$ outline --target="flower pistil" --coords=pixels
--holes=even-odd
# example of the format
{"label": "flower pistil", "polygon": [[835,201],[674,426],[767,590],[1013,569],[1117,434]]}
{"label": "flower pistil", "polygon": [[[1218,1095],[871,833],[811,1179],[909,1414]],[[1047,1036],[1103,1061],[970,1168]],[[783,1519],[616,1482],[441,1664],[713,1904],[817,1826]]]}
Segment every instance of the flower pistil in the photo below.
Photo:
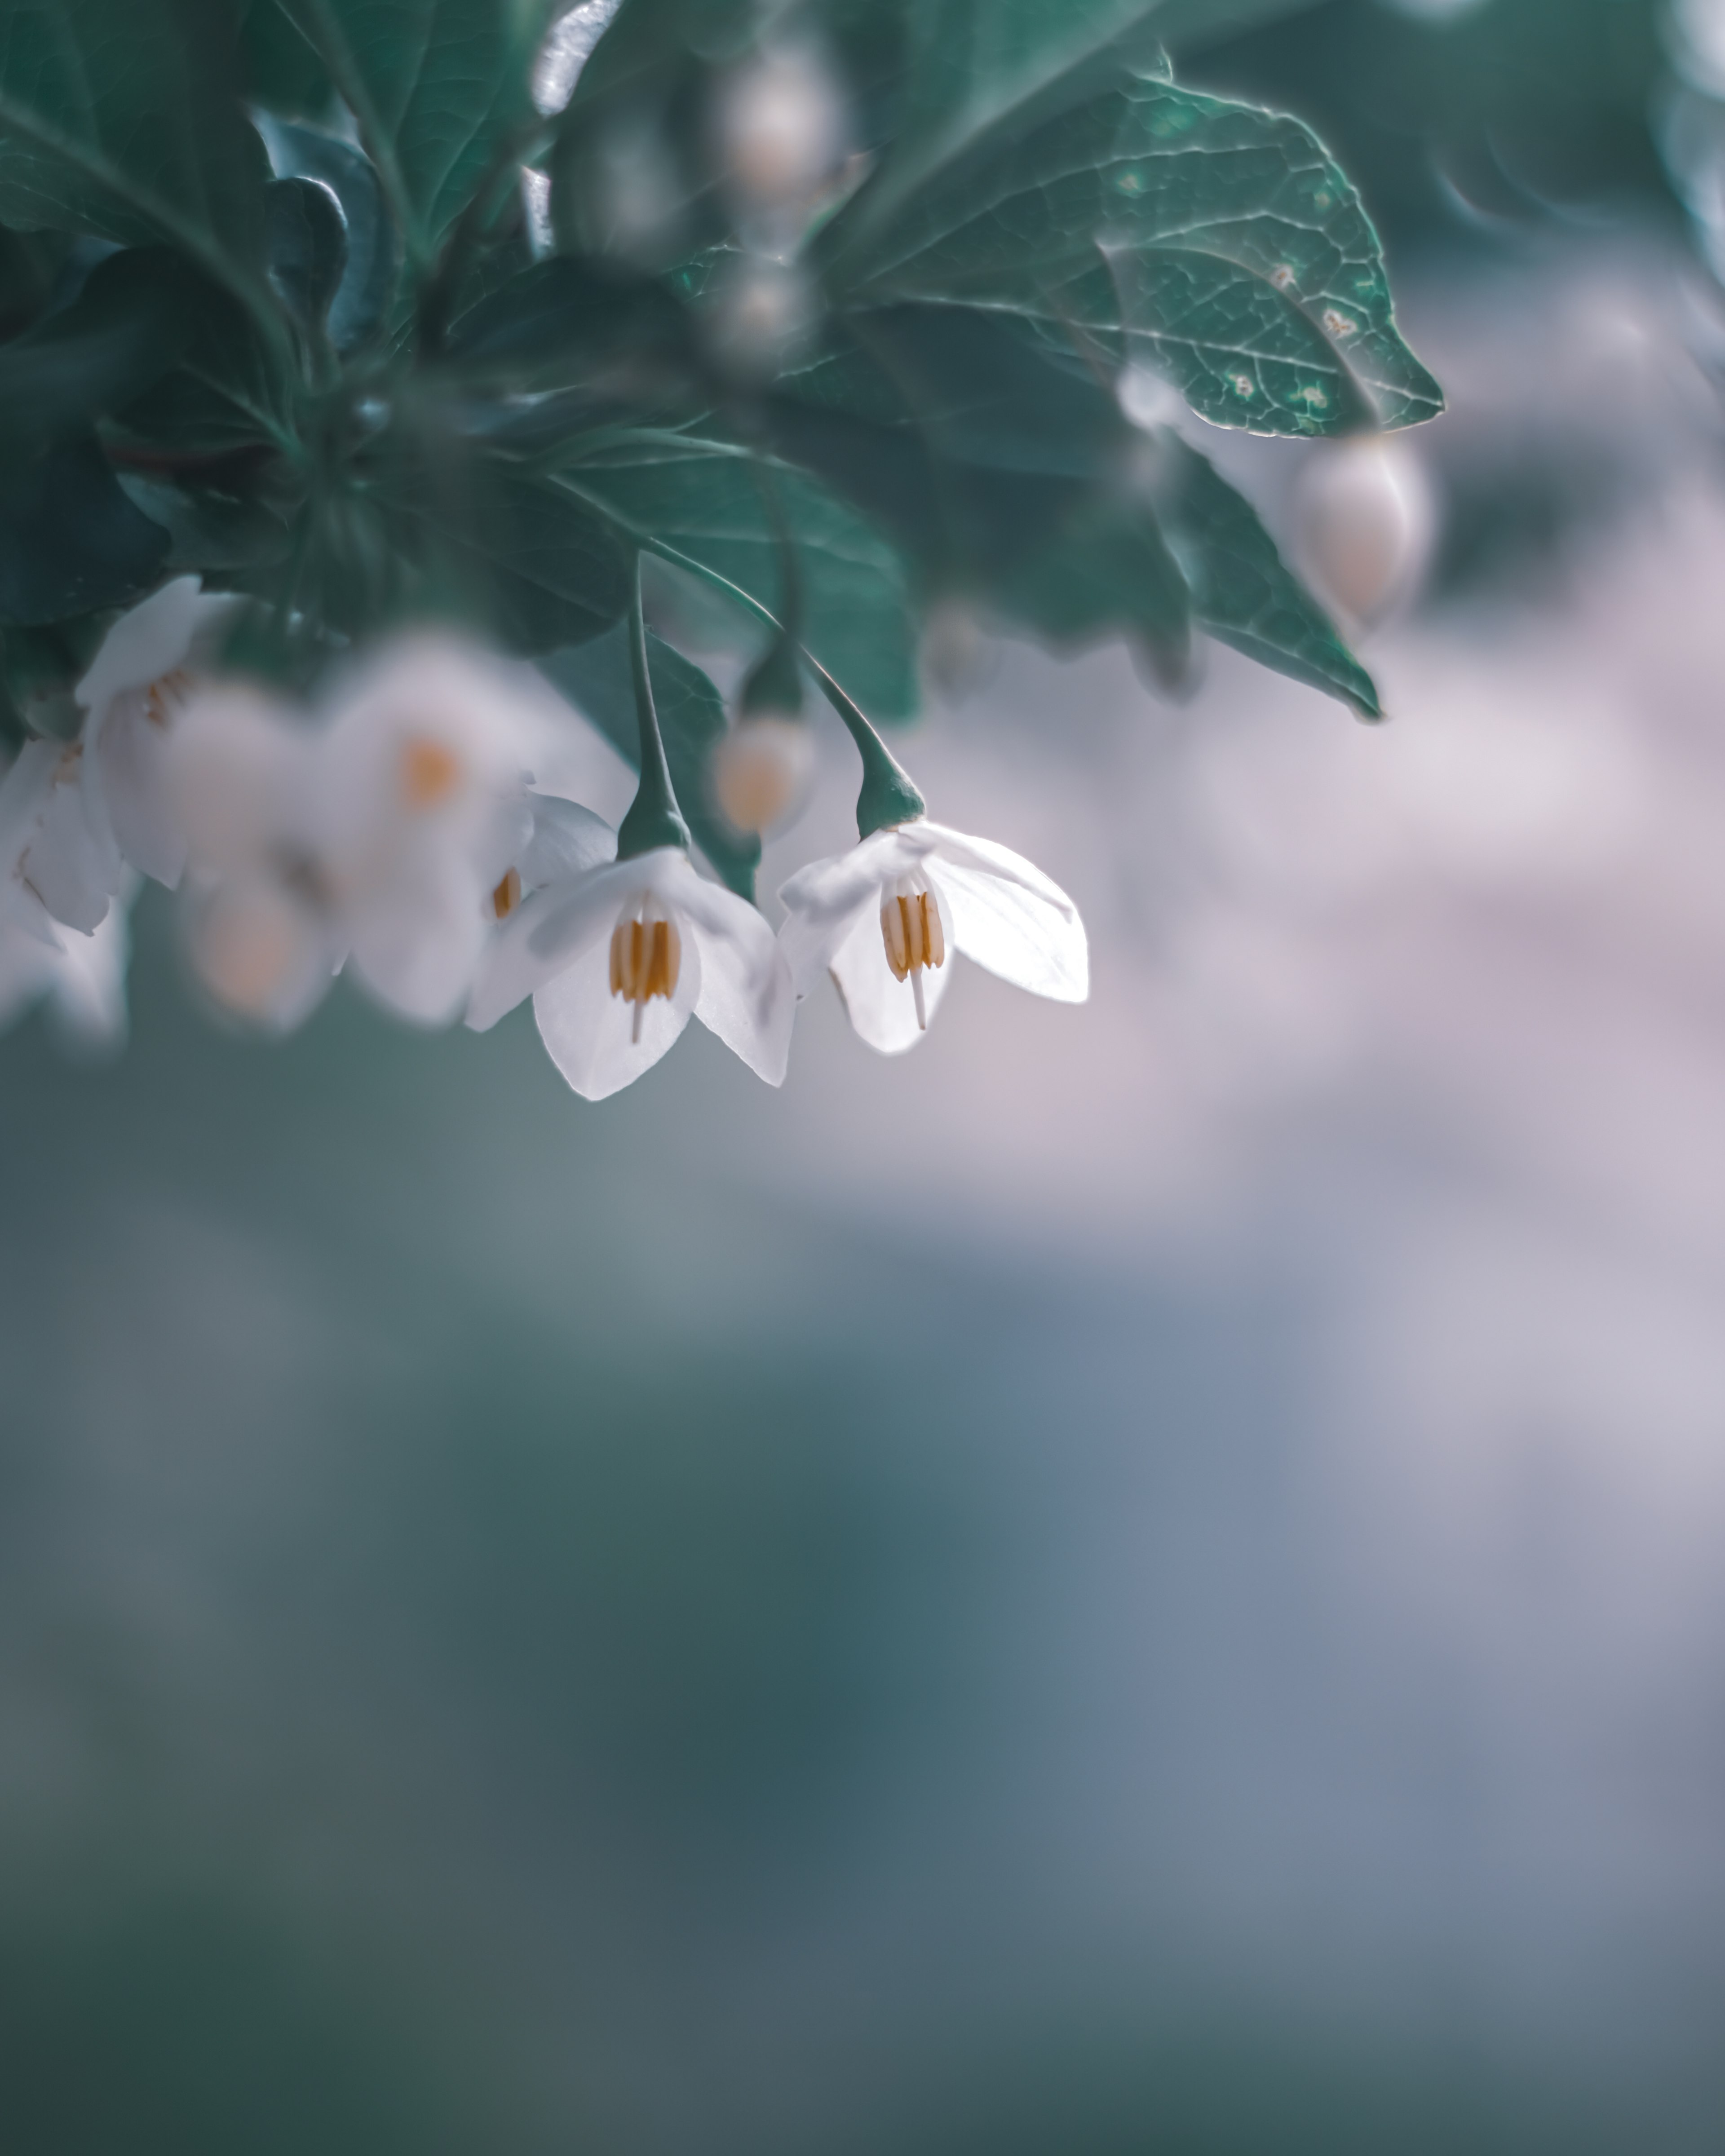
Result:
{"label": "flower pistil", "polygon": [[911,978],[920,1030],[927,1029],[922,970],[944,964],[946,948],[938,904],[924,878],[901,877],[886,889],[880,910],[880,921],[886,958],[895,978],[901,982]]}

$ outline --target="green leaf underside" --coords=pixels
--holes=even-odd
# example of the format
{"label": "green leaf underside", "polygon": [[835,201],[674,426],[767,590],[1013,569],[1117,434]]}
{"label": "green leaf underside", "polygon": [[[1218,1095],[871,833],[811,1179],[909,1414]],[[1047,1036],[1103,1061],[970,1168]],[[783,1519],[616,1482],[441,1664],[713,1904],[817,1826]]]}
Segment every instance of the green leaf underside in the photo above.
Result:
{"label": "green leaf underside", "polygon": [[433,475],[412,497],[393,501],[402,540],[423,562],[435,587],[469,597],[488,629],[510,649],[525,654],[542,654],[599,635],[621,619],[630,601],[630,553],[606,521],[551,482],[487,462],[470,472],[460,486],[446,485]]}
{"label": "green leaf underside", "polygon": [[[782,620],[784,603],[778,546],[760,487],[747,456],[729,445],[680,435],[661,435],[558,468],[554,482],[598,508],[636,542],[711,572]],[[777,465],[778,486],[796,544],[802,590],[801,639],[818,661],[845,684],[870,714],[890,721],[910,717],[916,709],[916,621],[903,562],[896,549],[845,504],[803,472]]]}
{"label": "green leaf underside", "polygon": [[938,172],[887,220],[840,218],[824,238],[829,282],[854,305],[909,299],[1002,310],[1060,345],[1111,366],[1130,356],[1163,373],[1209,420],[1266,433],[1317,434],[1416,424],[1441,409],[1441,392],[1399,337],[1377,238],[1354,191],[1311,132],[1297,121],[1181,89],[1110,57],[1088,67],[1082,100],[1015,113]]}
{"label": "green leaf underside", "polygon": [[85,429],[97,417],[136,397],[174,366],[191,338],[190,295],[202,283],[178,256],[161,249],[124,250],[96,264],[74,300],[0,349],[0,450],[14,454]]}
{"label": "green leaf underside", "polygon": [[0,220],[23,229],[43,227],[79,232],[126,244],[168,242],[228,285],[267,320],[274,311],[259,271],[263,185],[270,175],[260,143],[239,103],[231,11],[211,0],[9,0],[0,12]]}
{"label": "green leaf underside", "polygon": [[315,128],[265,117],[260,124],[274,167],[280,177],[321,181],[334,192],[346,223],[347,264],[329,310],[326,329],[336,350],[344,352],[362,343],[382,326],[399,267],[399,242],[389,222],[375,171],[369,161],[350,144]]}
{"label": "green leaf underside", "polygon": [[936,588],[958,591],[1060,645],[1122,632],[1135,639],[1166,676],[1182,671],[1189,639],[1189,606],[1184,580],[1163,541],[1151,500],[1132,480],[1145,444],[1109,393],[1084,375],[1054,364],[1001,319],[965,310],[907,307],[875,311],[854,324],[855,337],[788,383],[771,408],[771,425],[788,454],[815,465],[916,553]]}
{"label": "green leaf underside", "polygon": [[549,0],[280,0],[285,12],[319,55],[358,122],[360,133],[398,216],[410,259],[424,268],[510,137],[532,121],[527,68],[551,12]]}
{"label": "green leaf underside", "polygon": [[126,496],[94,438],[82,437],[58,444],[28,464],[0,468],[0,621],[41,624],[131,601],[146,591],[160,573],[169,548],[168,534],[152,522]]}
{"label": "green leaf underside", "polygon": [[116,439],[125,444],[178,458],[208,459],[262,447],[292,451],[296,444],[290,410],[290,388],[274,352],[260,337],[251,317],[223,291],[204,280],[187,277],[179,295],[186,347],[179,362],[150,388],[115,413]]}
{"label": "green leaf underside", "polygon": [[[649,630],[647,648],[653,696],[674,789],[696,844],[727,886],[752,901],[761,849],[758,837],[737,832],[717,810],[711,798],[708,758],[726,726],[723,699],[706,673]],[[639,742],[625,623],[606,634],[573,649],[554,653],[540,662],[542,670],[614,745],[633,767],[639,767]]]}
{"label": "green leaf underside", "polygon": [[1382,707],[1372,678],[1349,651],[1332,624],[1283,562],[1254,509],[1198,454],[1171,435],[1161,443],[1158,498],[1173,553],[1179,558],[1193,591],[1195,617],[1209,634],[1285,675],[1343,698],[1366,718],[1382,717]]}

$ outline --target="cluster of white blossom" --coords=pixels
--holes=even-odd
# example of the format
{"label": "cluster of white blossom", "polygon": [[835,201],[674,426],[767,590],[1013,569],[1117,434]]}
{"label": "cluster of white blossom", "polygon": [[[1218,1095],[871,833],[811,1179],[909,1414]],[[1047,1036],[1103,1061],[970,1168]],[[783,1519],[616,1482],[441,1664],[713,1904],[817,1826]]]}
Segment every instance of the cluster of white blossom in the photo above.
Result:
{"label": "cluster of white blossom", "polygon": [[74,693],[85,718],[74,741],[31,741],[0,780],[0,1019],[44,994],[75,1032],[97,1040],[124,1032],[127,907],[142,877],[181,891],[187,948],[195,974],[219,1007],[259,1029],[283,1033],[305,1020],[344,968],[380,1003],[413,1023],[487,1028],[530,995],[545,1045],[572,1087],[591,1100],[615,1092],[653,1065],[695,1015],[771,1085],[784,1080],[795,1004],[829,973],[859,1034],[882,1053],[909,1048],[937,1007],[952,951],[1039,994],[1076,1003],[1088,993],[1086,937],[1071,900],[1037,869],[1007,849],[915,818],[874,831],[845,855],[811,863],[783,886],[779,932],[752,905],[701,873],[682,846],[665,844],[619,859],[619,832],[583,804],[533,783],[546,745],[544,711],[489,654],[439,631],[406,634],[357,664],[313,711],[213,668],[229,601],[185,577],[165,586],[115,624]]}

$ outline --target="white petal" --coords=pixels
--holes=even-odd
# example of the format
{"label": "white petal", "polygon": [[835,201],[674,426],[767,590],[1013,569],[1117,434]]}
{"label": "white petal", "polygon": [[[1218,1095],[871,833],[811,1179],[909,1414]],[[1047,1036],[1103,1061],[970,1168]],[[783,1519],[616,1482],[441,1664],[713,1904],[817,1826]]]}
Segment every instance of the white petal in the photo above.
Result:
{"label": "white petal", "polygon": [[608,937],[626,902],[651,885],[651,873],[639,859],[589,871],[566,884],[551,886],[532,896],[493,936],[481,963],[465,1022],[475,1030],[487,1030],[511,1009],[578,961],[598,939]]}
{"label": "white petal", "polygon": [[128,691],[113,699],[104,719],[91,721],[104,794],[117,846],[126,860],[146,875],[172,888],[177,885],[185,866],[186,844],[168,779],[168,737],[163,727],[151,718],[141,692]]}
{"label": "white petal", "polygon": [[343,915],[352,970],[375,998],[401,1017],[428,1027],[450,1024],[462,1014],[488,943],[489,931],[484,909],[488,895],[470,875],[457,872],[403,878],[349,906]]}
{"label": "white petal", "polygon": [[1077,1004],[1086,1000],[1089,988],[1087,940],[1076,907],[1065,892],[1024,858],[992,842],[929,826],[937,844],[931,863],[950,914],[952,942],[968,957],[1015,985],[1052,999]]}
{"label": "white petal", "polygon": [[318,737],[291,707],[248,685],[223,683],[198,692],[176,719],[164,745],[162,773],[168,808],[194,869],[220,876],[252,876],[261,873],[285,851],[304,853],[310,849]]}
{"label": "white petal", "polygon": [[[883,1054],[899,1054],[916,1045],[922,1037],[911,981],[896,979],[888,963],[880,921],[877,890],[875,908],[855,921],[850,935],[832,957],[830,970],[854,1028],[866,1044]],[[937,886],[931,884],[947,934],[947,957],[942,968],[922,969],[925,1018],[931,1024],[944,993],[954,965],[951,918]]]}
{"label": "white petal", "polygon": [[782,1085],[787,1071],[796,998],[790,970],[778,939],[758,911],[733,892],[704,880],[685,862],[686,875],[668,873],[659,888],[685,929],[685,948],[692,942],[700,952],[701,985],[694,1014],[769,1085]]}
{"label": "white petal", "polygon": [[845,854],[811,862],[780,887],[778,896],[788,911],[779,932],[798,996],[809,993],[833,964],[834,956],[851,935],[860,917],[877,920],[882,886],[895,877],[912,872],[925,860],[931,850],[928,826],[919,819],[916,823],[877,831]]}
{"label": "white petal", "polygon": [[70,937],[47,983],[54,1023],[75,1046],[84,1050],[105,1051],[119,1048],[127,1032],[126,982],[131,952],[129,906],[136,880],[131,878],[131,889],[124,888],[99,927],[89,937]]}
{"label": "white petal", "polygon": [[121,879],[122,865],[104,803],[98,769],[80,745],[37,740],[26,745],[0,787],[0,829],[6,839],[5,865],[42,903],[54,919],[88,934],[100,924]]}
{"label": "white petal", "polygon": [[701,963],[691,937],[684,938],[677,990],[671,998],[656,998],[642,1007],[639,1040],[634,1039],[635,1007],[612,993],[609,984],[610,952],[608,935],[592,942],[578,959],[537,991],[533,1001],[540,1035],[558,1070],[573,1090],[592,1101],[601,1100],[629,1085],[668,1052],[685,1028],[701,989]]}
{"label": "white petal", "polygon": [[617,832],[597,814],[574,801],[552,794],[533,792],[527,798],[533,820],[532,833],[519,866],[523,881],[531,889],[567,880],[615,860]]}
{"label": "white petal", "polygon": [[191,575],[177,578],[122,616],[108,632],[91,665],[74,690],[76,700],[87,712],[100,712],[116,696],[130,690],[144,689],[185,664],[199,634],[214,626],[237,603],[231,597],[202,594],[199,578]]}

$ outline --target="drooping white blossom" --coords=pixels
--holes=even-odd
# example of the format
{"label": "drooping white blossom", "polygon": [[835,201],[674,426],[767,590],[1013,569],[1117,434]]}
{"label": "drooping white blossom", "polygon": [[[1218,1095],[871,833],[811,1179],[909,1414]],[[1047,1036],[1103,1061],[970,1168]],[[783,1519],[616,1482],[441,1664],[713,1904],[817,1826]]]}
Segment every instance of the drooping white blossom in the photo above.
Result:
{"label": "drooping white blossom", "polygon": [[207,640],[232,601],[203,595],[198,578],[178,578],[121,617],[108,633],[74,695],[85,716],[76,739],[29,741],[0,778],[0,922],[11,924],[54,952],[63,948],[62,928],[92,935],[105,920],[131,868],[170,884],[178,881],[185,850],[163,788],[167,738]]}
{"label": "drooping white blossom", "polygon": [[230,596],[204,593],[195,575],[174,579],[125,613],[111,628],[74,693],[86,717],[80,740],[94,766],[86,784],[97,783],[118,854],[143,874],[173,888],[184,870],[185,844],[173,813],[166,779],[167,744],[173,726],[205,668],[213,641],[238,602]]}
{"label": "drooping white blossom", "polygon": [[950,975],[949,952],[959,952],[1008,982],[1051,999],[1079,1004],[1088,998],[1088,954],[1084,927],[1071,899],[1032,864],[1004,847],[920,819],[875,830],[845,854],[813,862],[790,879],[778,892],[788,914],[780,933],[799,998],[830,973],[856,1032],[881,1053],[899,1053],[916,1045],[938,1007]]}
{"label": "drooping white blossom", "polygon": [[572,1089],[591,1101],[603,1099],[634,1081],[669,1050],[694,1015],[770,1085],[782,1084],[788,1064],[795,993],[779,942],[761,915],[744,900],[701,875],[680,847],[666,846],[548,883],[526,902],[500,932],[483,965],[466,1022],[484,1031],[531,993],[540,1033],[556,1065]]}
{"label": "drooping white blossom", "polygon": [[190,850],[189,940],[194,966],[218,1002],[253,1022],[280,1030],[301,1021],[344,963],[382,1004],[417,1024],[443,1024],[460,1015],[489,939],[534,882],[572,869],[556,841],[575,804],[553,808],[529,792],[529,760],[544,741],[545,706],[520,689],[511,672],[448,635],[420,633],[397,639],[347,682],[324,713],[302,712],[246,685],[226,684],[196,699],[177,732],[172,789]]}

